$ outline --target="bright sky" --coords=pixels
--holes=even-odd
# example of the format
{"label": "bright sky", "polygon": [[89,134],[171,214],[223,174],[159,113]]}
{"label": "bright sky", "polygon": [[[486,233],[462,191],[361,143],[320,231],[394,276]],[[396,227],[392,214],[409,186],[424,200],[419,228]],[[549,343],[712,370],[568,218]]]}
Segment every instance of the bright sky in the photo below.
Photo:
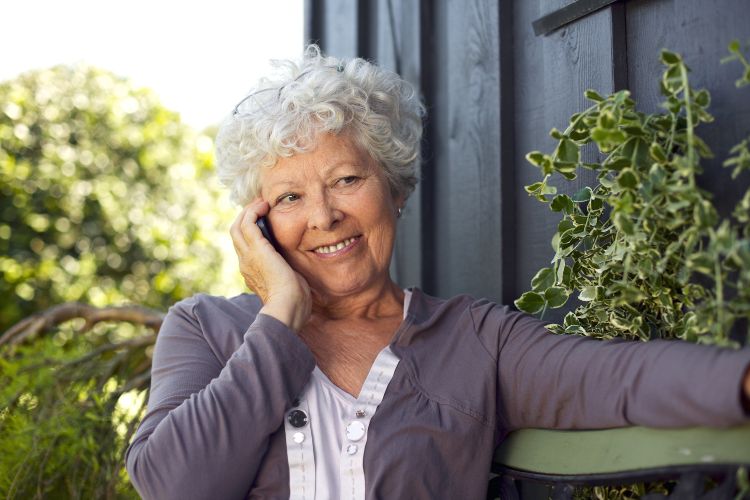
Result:
{"label": "bright sky", "polygon": [[178,0],[11,0],[2,3],[2,27],[4,48],[0,53],[0,81],[10,79],[25,71],[65,63],[85,62],[129,78],[137,85],[153,88],[166,106],[181,113],[183,120],[197,129],[218,123],[246,93],[266,68],[268,59],[297,57],[303,47],[303,0],[214,0],[208,1]]}

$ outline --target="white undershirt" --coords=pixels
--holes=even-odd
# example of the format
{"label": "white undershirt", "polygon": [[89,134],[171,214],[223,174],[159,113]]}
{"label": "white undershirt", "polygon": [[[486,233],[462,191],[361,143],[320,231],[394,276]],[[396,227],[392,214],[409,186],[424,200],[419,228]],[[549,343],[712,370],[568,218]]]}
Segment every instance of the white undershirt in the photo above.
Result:
{"label": "white undershirt", "polygon": [[[383,396],[398,363],[398,359],[387,345],[377,356],[369,372],[358,398],[354,397],[333,384],[323,372],[316,366],[309,381],[300,397],[300,404],[296,409],[305,411],[309,418],[308,423],[302,427],[293,427],[286,418],[285,425],[290,473],[290,497],[311,500],[339,498],[364,499],[364,472],[362,466],[367,437],[367,427]],[[411,299],[411,290],[405,290],[404,313],[405,318]]]}

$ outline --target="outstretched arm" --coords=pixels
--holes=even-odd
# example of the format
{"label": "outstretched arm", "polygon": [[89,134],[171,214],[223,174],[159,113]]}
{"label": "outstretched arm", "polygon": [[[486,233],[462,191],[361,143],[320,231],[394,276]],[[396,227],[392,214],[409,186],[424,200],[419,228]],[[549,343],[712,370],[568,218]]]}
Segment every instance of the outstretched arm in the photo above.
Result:
{"label": "outstretched arm", "polygon": [[496,306],[482,306],[475,311],[475,322],[482,328],[495,328],[498,372],[498,415],[507,429],[526,427],[559,428],[602,428],[635,425],[674,427],[697,425],[722,426],[743,423],[749,415],[743,410],[740,395],[748,389],[748,368],[750,364],[750,348],[737,351],[677,341],[600,341],[578,336],[554,335],[545,330],[544,323],[526,315]]}

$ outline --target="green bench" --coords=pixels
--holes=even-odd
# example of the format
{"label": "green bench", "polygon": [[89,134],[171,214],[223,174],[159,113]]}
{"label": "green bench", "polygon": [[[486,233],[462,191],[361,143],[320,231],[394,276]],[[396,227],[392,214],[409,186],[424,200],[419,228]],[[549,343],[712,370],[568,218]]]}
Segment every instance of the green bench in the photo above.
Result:
{"label": "green bench", "polygon": [[[497,476],[491,480],[488,498],[519,499],[519,481],[531,481],[548,485],[553,500],[573,498],[573,490],[577,486],[625,485],[644,481],[665,480],[678,480],[669,498],[686,499],[731,499],[736,497],[738,469],[743,466],[750,469],[750,425],[725,429],[699,428],[671,429],[659,429],[636,427],[603,430],[567,431],[536,429],[524,429],[511,433],[496,451],[493,470]],[[715,487],[704,493],[705,479],[710,477],[718,482]],[[657,493],[642,498],[665,498]]]}

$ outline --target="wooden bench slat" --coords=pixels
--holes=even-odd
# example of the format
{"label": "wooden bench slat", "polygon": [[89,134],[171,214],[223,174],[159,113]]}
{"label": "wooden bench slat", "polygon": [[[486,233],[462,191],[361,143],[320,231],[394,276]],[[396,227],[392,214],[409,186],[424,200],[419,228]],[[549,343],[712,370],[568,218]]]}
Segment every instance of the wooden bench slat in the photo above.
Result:
{"label": "wooden bench slat", "polygon": [[536,429],[524,429],[511,433],[496,451],[495,465],[518,470],[551,475],[580,475],[603,474],[687,465],[750,464],[750,425],[725,429],[705,428],[664,429],[634,427],[600,430],[571,431]]}

